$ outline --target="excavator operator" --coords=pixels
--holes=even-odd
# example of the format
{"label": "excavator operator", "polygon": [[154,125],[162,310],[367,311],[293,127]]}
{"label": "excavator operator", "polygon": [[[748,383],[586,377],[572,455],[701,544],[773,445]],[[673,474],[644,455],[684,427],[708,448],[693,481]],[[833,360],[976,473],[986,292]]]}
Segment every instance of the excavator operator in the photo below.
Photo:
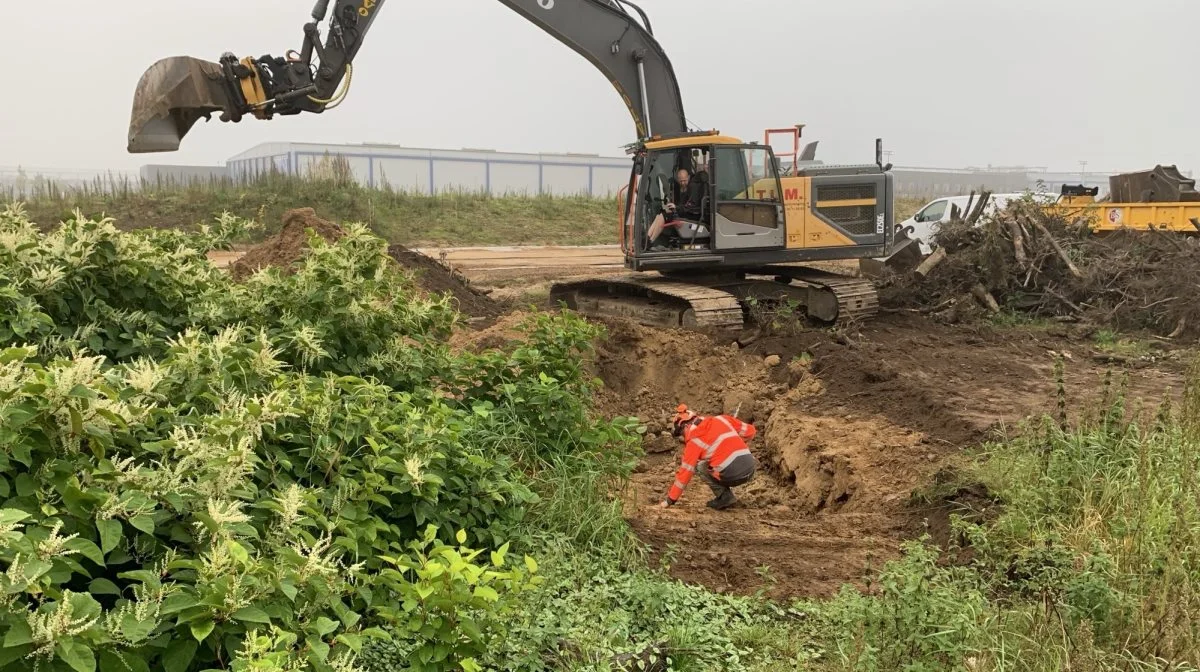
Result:
{"label": "excavator operator", "polygon": [[757,470],[757,462],[744,441],[756,436],[756,427],[726,414],[706,417],[694,414],[686,405],[679,405],[673,420],[673,434],[683,440],[685,444],[681,465],[666,497],[660,505],[663,509],[674,505],[680,498],[693,473],[699,470],[715,496],[706,504],[718,511],[730,507],[737,501],[731,489],[751,481]]}
{"label": "excavator operator", "polygon": [[705,190],[702,181],[694,178],[691,170],[687,167],[679,167],[672,185],[672,199],[664,207],[664,213],[660,213],[655,219],[648,233],[652,250],[659,251],[665,249],[660,239],[667,227],[673,227],[672,235],[679,238],[690,238],[692,226],[687,236],[682,233],[681,226],[686,222],[694,224],[696,229],[703,230],[702,215],[703,217],[702,205]]}

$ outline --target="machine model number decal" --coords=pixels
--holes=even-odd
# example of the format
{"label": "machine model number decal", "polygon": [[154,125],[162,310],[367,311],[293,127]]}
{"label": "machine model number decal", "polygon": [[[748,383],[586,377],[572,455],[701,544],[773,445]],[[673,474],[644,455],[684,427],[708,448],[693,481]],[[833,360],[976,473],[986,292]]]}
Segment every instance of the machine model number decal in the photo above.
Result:
{"label": "machine model number decal", "polygon": [[369,16],[370,12],[377,5],[377,0],[362,0],[362,5],[359,9],[358,12],[361,16],[365,17]]}
{"label": "machine model number decal", "polygon": [[539,6],[544,9],[549,10],[553,9],[555,5],[555,0],[538,0]]}
{"label": "machine model number decal", "polygon": [[881,236],[884,232],[885,226],[885,220],[884,215],[881,213],[877,214],[876,221],[876,234]]}

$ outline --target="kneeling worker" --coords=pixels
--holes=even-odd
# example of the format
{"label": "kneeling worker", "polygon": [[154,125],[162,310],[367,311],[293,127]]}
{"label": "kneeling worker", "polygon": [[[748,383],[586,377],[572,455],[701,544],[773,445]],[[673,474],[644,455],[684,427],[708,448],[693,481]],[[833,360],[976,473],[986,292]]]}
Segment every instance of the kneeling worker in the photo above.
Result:
{"label": "kneeling worker", "polygon": [[665,500],[659,505],[664,508],[673,505],[679,500],[693,473],[699,468],[703,477],[714,493],[714,498],[707,503],[708,507],[719,510],[727,508],[737,501],[731,488],[748,483],[756,473],[757,463],[743,439],[752,439],[756,433],[755,426],[728,415],[702,416],[694,414],[684,405],[679,405],[673,424],[673,434],[685,442],[681,466]]}

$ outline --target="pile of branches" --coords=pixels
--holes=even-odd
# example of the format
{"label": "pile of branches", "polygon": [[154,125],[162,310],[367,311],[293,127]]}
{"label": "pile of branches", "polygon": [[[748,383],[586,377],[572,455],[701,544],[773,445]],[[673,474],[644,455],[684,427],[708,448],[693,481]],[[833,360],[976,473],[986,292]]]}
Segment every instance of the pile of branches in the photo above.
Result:
{"label": "pile of branches", "polygon": [[992,215],[983,217],[976,209],[943,225],[931,243],[935,250],[914,272],[895,277],[884,291],[885,302],[929,313],[997,312],[1007,310],[1066,321],[1082,321],[1123,330],[1146,330],[1172,338],[1200,333],[1200,245],[1195,237],[1162,230],[1126,230],[1105,234],[1094,234],[1082,218],[1070,220],[1025,198]]}

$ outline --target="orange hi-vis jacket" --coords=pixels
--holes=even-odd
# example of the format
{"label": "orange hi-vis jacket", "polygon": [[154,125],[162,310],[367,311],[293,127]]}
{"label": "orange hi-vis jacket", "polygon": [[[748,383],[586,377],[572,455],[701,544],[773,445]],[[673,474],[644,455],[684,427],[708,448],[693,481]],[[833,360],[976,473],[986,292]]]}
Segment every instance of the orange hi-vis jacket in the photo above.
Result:
{"label": "orange hi-vis jacket", "polygon": [[754,426],[727,415],[720,415],[704,418],[697,426],[689,426],[685,431],[686,443],[683,454],[681,466],[677,472],[675,480],[668,492],[668,500],[673,503],[679,499],[695,471],[700,460],[706,460],[713,476],[719,481],[721,472],[738,458],[744,456],[750,457],[751,453],[743,439],[752,439],[757,432]]}

